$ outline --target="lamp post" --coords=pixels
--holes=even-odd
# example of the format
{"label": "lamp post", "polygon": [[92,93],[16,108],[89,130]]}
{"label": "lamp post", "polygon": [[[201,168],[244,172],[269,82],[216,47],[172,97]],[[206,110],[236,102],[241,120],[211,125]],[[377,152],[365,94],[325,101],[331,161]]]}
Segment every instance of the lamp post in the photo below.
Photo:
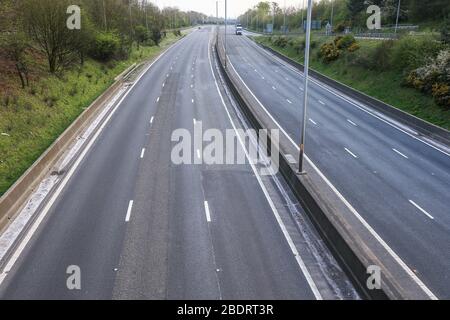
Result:
{"label": "lamp post", "polygon": [[305,51],[304,77],[304,81],[303,114],[303,120],[301,126],[301,139],[300,143],[299,164],[299,174],[305,174],[303,169],[305,148],[306,125],[307,117],[307,105],[308,91],[309,69],[309,61],[310,45],[311,31],[312,9],[312,0],[308,0],[307,16],[306,33],[306,37],[305,42],[306,46]]}
{"label": "lamp post", "polygon": [[401,0],[399,0],[398,3],[397,14],[396,19],[395,34],[397,33],[399,19],[400,13],[401,4]]}
{"label": "lamp post", "polygon": [[227,68],[227,0],[225,0],[225,33],[224,42],[225,60],[225,68]]}

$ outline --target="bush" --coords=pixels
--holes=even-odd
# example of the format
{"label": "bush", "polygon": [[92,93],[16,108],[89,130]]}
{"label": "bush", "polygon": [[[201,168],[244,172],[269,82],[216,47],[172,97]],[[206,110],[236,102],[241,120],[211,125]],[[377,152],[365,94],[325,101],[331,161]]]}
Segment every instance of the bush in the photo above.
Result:
{"label": "bush", "polygon": [[424,66],[416,69],[411,72],[406,79],[407,84],[425,93],[430,94],[435,98],[436,103],[450,110],[450,50],[442,50],[435,59],[429,59],[429,62]]}
{"label": "bush", "polygon": [[450,15],[447,15],[449,16],[445,19],[441,29],[441,41],[445,44],[450,44]]}
{"label": "bush", "polygon": [[360,49],[360,47],[356,42],[352,44],[347,48],[348,51],[353,53],[354,52]]}
{"label": "bush", "polygon": [[337,48],[341,50],[346,49],[347,49],[351,46],[356,43],[356,42],[355,38],[351,35],[346,35],[342,37],[340,36],[339,36],[334,39],[334,43]]}
{"label": "bush", "polygon": [[119,38],[113,33],[100,32],[96,34],[95,38],[89,52],[90,56],[98,60],[103,61],[107,61],[113,58],[117,53],[119,48],[120,42]]}
{"label": "bush", "polygon": [[281,48],[285,48],[288,43],[287,38],[284,36],[280,36],[282,37],[275,37],[274,41],[273,42],[274,45],[279,47]]}
{"label": "bush", "polygon": [[442,43],[429,38],[421,38],[408,36],[400,39],[401,40],[396,41],[392,51],[392,58],[391,62],[394,68],[401,72],[407,73],[424,65],[430,57],[436,57],[436,56],[442,48]]}
{"label": "bush", "polygon": [[340,52],[338,48],[332,43],[324,43],[320,49],[319,56],[322,60],[325,63],[329,63],[338,59],[340,55]]}
{"label": "bush", "polygon": [[391,68],[392,66],[391,61],[392,49],[394,45],[394,43],[391,39],[390,41],[383,41],[374,49],[372,55],[371,53],[372,67],[370,68],[380,71],[385,71]]}
{"label": "bush", "polygon": [[343,23],[338,23],[340,24],[336,25],[333,31],[333,32],[337,33],[341,33],[345,31],[346,25]]}
{"label": "bush", "polygon": [[180,37],[181,35],[181,31],[179,30],[174,30],[173,33],[175,36]]}

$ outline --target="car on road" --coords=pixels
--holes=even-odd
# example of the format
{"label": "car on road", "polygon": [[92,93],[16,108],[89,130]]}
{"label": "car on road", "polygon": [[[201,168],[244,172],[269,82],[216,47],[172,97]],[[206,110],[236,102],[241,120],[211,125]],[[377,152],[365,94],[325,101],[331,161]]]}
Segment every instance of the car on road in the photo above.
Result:
{"label": "car on road", "polygon": [[235,34],[238,35],[242,35],[242,33],[243,29],[241,24],[236,24],[236,29]]}

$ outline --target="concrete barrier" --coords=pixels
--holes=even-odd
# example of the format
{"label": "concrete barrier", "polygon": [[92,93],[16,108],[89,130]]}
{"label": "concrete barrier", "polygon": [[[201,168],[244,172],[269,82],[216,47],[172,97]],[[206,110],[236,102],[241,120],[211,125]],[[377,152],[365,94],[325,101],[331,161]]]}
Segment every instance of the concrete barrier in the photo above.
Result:
{"label": "concrete barrier", "polygon": [[[304,165],[308,175],[298,175],[298,163],[292,163],[289,158],[298,157],[298,151],[294,145],[280,136],[280,145],[278,150],[271,150],[279,153],[280,165],[280,171],[310,219],[338,262],[349,277],[362,297],[368,299],[429,299],[427,293],[423,291],[419,284],[412,279],[408,273],[357,217],[352,212],[308,162]],[[277,125],[273,121],[266,113],[262,111],[257,100],[247,89],[228,62],[228,68],[224,67],[225,54],[220,42],[215,44],[216,53],[225,80],[239,106],[254,129],[277,129]],[[381,289],[370,290],[367,286],[367,267],[375,265],[381,268],[382,285]]]}
{"label": "concrete barrier", "polygon": [[98,113],[105,102],[115,94],[121,86],[122,82],[118,80],[92,103],[57,139],[13,185],[8,190],[0,199],[0,230],[8,224],[8,223],[20,209],[24,204],[26,200],[44,177],[45,177],[56,163],[58,159],[68,146],[87,125],[94,116]]}

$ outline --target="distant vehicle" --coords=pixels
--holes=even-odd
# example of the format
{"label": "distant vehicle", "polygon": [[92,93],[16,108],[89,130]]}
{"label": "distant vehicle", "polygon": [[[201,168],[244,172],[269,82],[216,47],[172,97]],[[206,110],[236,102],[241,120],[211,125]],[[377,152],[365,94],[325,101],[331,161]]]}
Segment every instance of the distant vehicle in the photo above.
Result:
{"label": "distant vehicle", "polygon": [[236,35],[242,35],[242,33],[243,29],[241,24],[236,24]]}

